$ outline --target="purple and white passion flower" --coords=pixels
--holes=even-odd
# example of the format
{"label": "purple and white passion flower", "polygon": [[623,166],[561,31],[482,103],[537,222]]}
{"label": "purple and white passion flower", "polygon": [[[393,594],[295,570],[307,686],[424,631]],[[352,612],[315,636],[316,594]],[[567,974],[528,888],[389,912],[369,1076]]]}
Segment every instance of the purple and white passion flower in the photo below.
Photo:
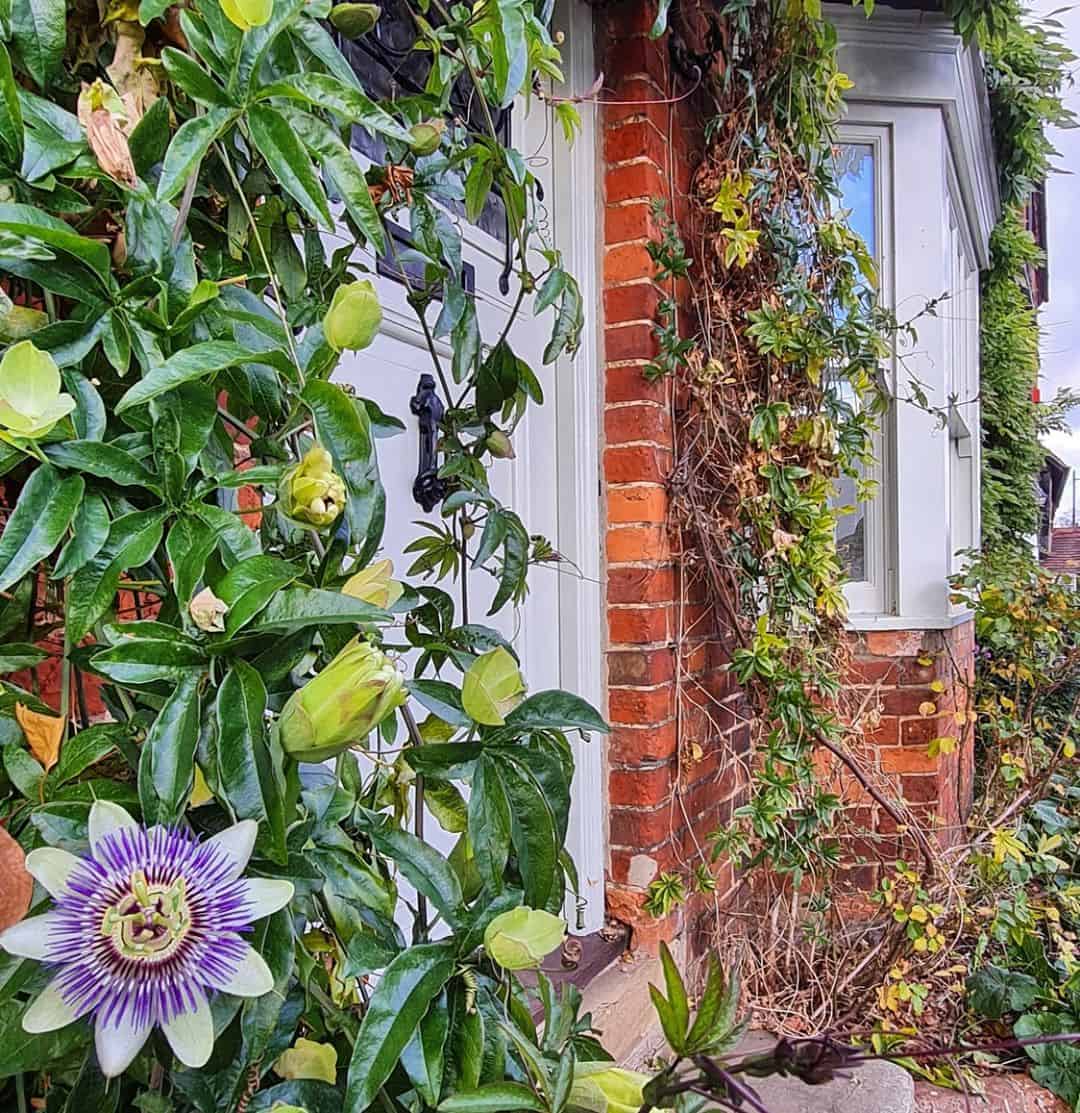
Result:
{"label": "purple and white passion flower", "polygon": [[137,1055],[154,1027],[160,1025],[177,1058],[188,1067],[202,1067],[210,1057],[215,1039],[208,994],[214,990],[245,997],[260,997],[272,989],[274,979],[265,961],[243,938],[252,923],[286,906],[294,891],[289,881],[242,877],[255,842],[257,823],[245,819],[205,841],[179,829],[141,826],[117,804],[98,800],[91,808],[89,819],[90,857],[81,858],[57,848],[38,848],[26,856],[26,868],[54,899],[52,911],[24,920],[0,934],[0,945],[9,953],[38,960],[55,968],[53,979],[23,1015],[23,1029],[34,1034],[58,1029],[86,1015],[94,1018],[97,1055],[101,1070],[108,1078],[121,1074]]}

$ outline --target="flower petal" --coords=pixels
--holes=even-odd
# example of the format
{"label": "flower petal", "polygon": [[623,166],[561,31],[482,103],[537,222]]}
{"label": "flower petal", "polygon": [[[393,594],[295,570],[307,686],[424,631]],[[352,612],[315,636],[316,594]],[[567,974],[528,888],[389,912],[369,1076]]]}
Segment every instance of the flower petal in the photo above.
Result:
{"label": "flower petal", "polygon": [[68,852],[59,848],[49,847],[42,847],[32,851],[27,855],[25,863],[27,871],[45,888],[54,899],[59,899],[66,888],[70,874],[80,865],[80,859]]}
{"label": "flower petal", "polygon": [[273,988],[274,980],[272,973],[265,961],[254,949],[249,946],[238,968],[228,981],[218,987],[224,992],[243,997],[261,997]]}
{"label": "flower petal", "polygon": [[66,1002],[59,991],[58,978],[51,981],[25,1012],[22,1021],[24,1031],[35,1034],[49,1032],[66,1026],[76,1020],[76,1012],[73,1006]]}
{"label": "flower petal", "polygon": [[126,827],[136,827],[137,823],[127,811],[116,803],[105,800],[96,800],[92,806],[89,817],[89,840],[93,851],[102,840],[117,831]]}
{"label": "flower petal", "polygon": [[138,1054],[151,1032],[153,1025],[151,1019],[139,1024],[128,1018],[128,1013],[134,1013],[134,1009],[127,1009],[119,1022],[104,1023],[100,1016],[95,1027],[95,1044],[99,1066],[103,1075],[109,1079],[124,1072]]}
{"label": "flower petal", "polygon": [[50,930],[55,919],[53,912],[24,919],[0,933],[0,946],[10,954],[42,961],[52,957],[49,942]]}
{"label": "flower petal", "polygon": [[293,899],[294,887],[291,882],[284,880],[253,878],[247,878],[244,883],[247,891],[247,901],[250,919],[254,921],[267,916],[286,906]]}
{"label": "flower petal", "polygon": [[214,1038],[213,1018],[207,998],[201,991],[194,991],[198,1003],[196,1009],[178,1014],[164,1024],[163,1029],[170,1045],[177,1058],[188,1067],[201,1068],[209,1059],[213,1050]]}
{"label": "flower petal", "polygon": [[209,844],[214,845],[221,849],[233,865],[232,877],[238,877],[244,870],[252,854],[258,829],[255,820],[245,819],[222,831],[208,840]]}

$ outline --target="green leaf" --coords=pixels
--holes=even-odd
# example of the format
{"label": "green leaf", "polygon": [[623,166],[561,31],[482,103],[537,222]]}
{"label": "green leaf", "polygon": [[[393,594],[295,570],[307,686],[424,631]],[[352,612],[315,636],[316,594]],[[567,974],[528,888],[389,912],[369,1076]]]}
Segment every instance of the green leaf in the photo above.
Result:
{"label": "green leaf", "polygon": [[183,673],[155,720],[143,744],[139,770],[139,794],[146,824],[175,824],[184,813],[194,780],[194,757],[200,730],[200,705],[199,690],[202,672]]}
{"label": "green leaf", "polygon": [[118,737],[124,737],[125,728],[118,724],[107,723],[91,726],[68,738],[61,749],[59,762],[48,774],[49,779],[58,786],[76,778],[93,765],[102,760],[115,750]]}
{"label": "green leaf", "polygon": [[308,113],[286,109],[284,114],[299,138],[318,158],[322,171],[341,198],[347,211],[374,249],[381,255],[387,251],[383,222],[371,196],[367,181],[350,150],[327,124]]}
{"label": "green leaf", "polygon": [[1039,997],[1039,983],[1030,975],[1011,971],[993,964],[987,964],[967,978],[968,1004],[972,1010],[991,1019],[998,1019],[1010,1012],[1023,1012]]}
{"label": "green leaf", "polygon": [[409,682],[408,686],[411,694],[426,709],[453,726],[465,727],[471,724],[470,718],[464,711],[460,689],[445,681],[424,679],[418,679]]}
{"label": "green leaf", "polygon": [[77,571],[71,579],[66,619],[68,634],[73,643],[81,641],[113,602],[121,574],[129,569],[139,567],[149,561],[160,543],[166,510],[156,509],[127,514],[113,521],[106,543],[98,553]]}
{"label": "green leaf", "polygon": [[344,479],[348,493],[346,516],[352,542],[360,548],[357,565],[362,568],[376,552],[381,542],[385,522],[386,496],[379,475],[377,458],[367,413],[335,384],[313,380],[305,387],[302,397],[314,418],[319,439],[331,454],[337,473]]}
{"label": "green leaf", "polygon": [[391,818],[357,807],[357,816],[373,844],[380,852],[393,860],[416,889],[427,897],[452,927],[457,922],[462,911],[463,898],[459,881],[448,861],[436,850],[421,839],[397,826]]}
{"label": "green leaf", "polygon": [[202,647],[171,626],[160,623],[141,622],[124,624],[110,628],[117,643],[92,654],[90,664],[95,671],[124,686],[140,687],[161,682],[177,683],[185,681],[194,673],[199,674],[206,668],[206,656]]}
{"label": "green leaf", "polygon": [[498,775],[504,789],[509,808],[512,844],[516,852],[527,904],[535,908],[545,908],[554,887],[561,844],[558,818],[541,784],[518,756],[501,750],[498,755]]}
{"label": "green leaf", "polygon": [[129,137],[129,148],[138,176],[145,178],[149,170],[163,159],[168,148],[170,136],[169,123],[169,99],[165,97],[158,97],[138,122]]}
{"label": "green leaf", "polygon": [[339,1090],[324,1082],[312,1080],[295,1080],[274,1085],[255,1094],[247,1108],[247,1113],[265,1113],[282,1107],[300,1109],[307,1113],[342,1113],[342,1096]]}
{"label": "green leaf", "polygon": [[45,772],[43,768],[30,753],[19,745],[12,744],[3,747],[0,751],[3,756],[3,766],[8,778],[23,796],[35,803],[41,801],[41,790]]}
{"label": "green leaf", "polygon": [[191,175],[198,172],[198,167],[213,142],[234,122],[238,115],[236,109],[222,108],[213,108],[204,115],[194,117],[181,125],[166,152],[157,189],[157,200],[169,201],[179,193]]}
{"label": "green leaf", "polygon": [[482,655],[470,665],[464,676],[462,691],[462,702],[465,712],[475,721],[486,725],[501,726],[506,722],[506,716],[519,701],[524,691],[524,683],[516,661],[506,649],[500,646]]}
{"label": "green leaf", "polygon": [[259,554],[249,558],[235,565],[215,587],[215,594],[230,607],[225,620],[227,635],[231,636],[254,618],[280,589],[291,583],[300,576],[302,569],[278,558]]}
{"label": "green leaf", "polygon": [[190,345],[150,370],[141,381],[133,385],[116,404],[116,412],[120,413],[192,381],[245,362],[264,362],[265,353],[254,353],[231,341],[212,340]]}
{"label": "green leaf", "polygon": [[476,764],[468,802],[468,824],[476,866],[483,881],[494,893],[502,890],[511,841],[511,820],[510,809],[498,770],[490,757],[482,756]]}
{"label": "green leaf", "polygon": [[224,89],[191,57],[171,47],[165,47],[161,53],[161,59],[168,77],[193,99],[207,105],[230,108],[234,106]]}
{"label": "green leaf", "polygon": [[[89,267],[107,290],[110,275],[111,259],[108,247],[104,243],[84,237],[73,231],[67,223],[28,205],[8,203],[0,205],[0,231],[4,231],[33,240],[65,253]],[[39,2],[39,0],[22,0],[23,3]],[[61,17],[63,12],[63,4],[61,0]]]}
{"label": "green leaf", "polygon": [[217,545],[219,532],[198,517],[186,514],[179,517],[171,527],[166,539],[166,549],[173,572],[173,589],[179,606],[184,613],[203,574],[207,559]]}
{"label": "green leaf", "polygon": [[682,977],[666,943],[660,942],[660,956],[665,982],[668,1006],[674,1031],[678,1034],[678,1043],[672,1042],[669,1034],[669,1041],[675,1050],[681,1052],[685,1045],[687,1032],[689,1027],[689,1000]]}
{"label": "green leaf", "polygon": [[402,1065],[417,1091],[428,1105],[436,1106],[441,1096],[445,1046],[449,1028],[449,1014],[445,989],[429,1009],[402,1054]]}
{"label": "green leaf", "polygon": [[42,1034],[27,1034],[22,1027],[22,1017],[32,1003],[28,1001],[23,1009],[8,1005],[0,1010],[0,1079],[24,1072],[53,1071],[65,1065],[77,1066],[91,1041],[91,1027],[84,1021]]}
{"label": "green leaf", "polygon": [[577,696],[561,690],[549,690],[540,692],[528,697],[506,716],[506,723],[523,729],[560,730],[574,729],[608,733],[610,728],[603,718],[589,703]]}
{"label": "green leaf", "polygon": [[101,441],[106,428],[106,417],[104,404],[96,388],[83,374],[72,368],[65,368],[60,372],[67,391],[76,399],[76,408],[70,416],[78,437],[85,440]]}
{"label": "green leaf", "polygon": [[302,100],[315,107],[333,112],[347,122],[360,125],[368,130],[408,144],[411,139],[409,131],[361,90],[338,77],[312,72],[293,75],[271,85],[260,91],[259,97],[289,97]]}
{"label": "green leaf", "polygon": [[522,0],[496,0],[494,11],[497,31],[492,37],[493,78],[495,85],[497,102],[502,109],[511,104],[527,78],[529,56]]}
{"label": "green leaf", "polygon": [[1031,1076],[1036,1082],[1050,1090],[1074,1108],[1080,1103],[1080,1048],[1064,1043],[1059,1043],[1046,1046],[1044,1061],[1031,1068]]}
{"label": "green leaf", "polygon": [[23,149],[23,121],[18,95],[18,87],[15,81],[9,54],[5,46],[0,42],[0,148],[6,155],[9,162],[14,165],[18,165],[22,159]]}
{"label": "green leaf", "polygon": [[318,624],[334,625],[338,624],[359,625],[390,622],[391,617],[387,612],[341,593],[299,585],[277,593],[249,629],[261,633],[271,630],[290,632]]}
{"label": "green leaf", "polygon": [[247,117],[255,145],[273,175],[315,223],[329,229],[334,227],[325,193],[319,181],[310,157],[285,119],[276,109],[264,104],[253,104],[248,108]]}
{"label": "green leaf", "polygon": [[12,40],[29,73],[39,87],[44,88],[61,68],[66,41],[66,0],[14,0],[11,11],[11,28]]}
{"label": "green leaf", "polygon": [[262,681],[255,669],[244,660],[237,660],[219,688],[216,705],[219,734],[217,747],[220,783],[231,808],[238,819],[249,818],[264,822],[259,835],[266,835],[267,854],[276,862],[287,861],[285,843],[285,815],[280,751],[268,737],[265,722],[266,692]]}
{"label": "green leaf", "polygon": [[454,951],[452,942],[422,944],[409,948],[394,959],[376,985],[356,1039],[350,1064],[344,1110],[348,1113],[363,1113],[375,1100],[379,1091],[391,1074],[430,1005],[449,979],[454,969]]}
{"label": "green leaf", "polygon": [[80,476],[61,477],[52,465],[42,464],[33,473],[24,486],[15,507],[0,536],[0,591],[6,591],[54,551],[73,519],[83,496],[84,482]]}
{"label": "green leaf", "polygon": [[45,451],[50,460],[62,468],[83,472],[113,482],[120,486],[142,487],[156,492],[161,491],[157,476],[129,452],[112,444],[93,440],[74,440],[46,446]]}
{"label": "green leaf", "polygon": [[295,943],[291,916],[288,909],[282,909],[256,925],[253,942],[256,949],[267,963],[274,977],[274,986],[272,991],[260,997],[245,1002],[241,1020],[245,1059],[250,1062],[259,1060],[267,1049],[275,1032],[295,966]]}
{"label": "green leaf", "polygon": [[36,646],[30,644],[12,643],[0,644],[0,673],[9,673],[32,668],[48,658],[49,654]]}

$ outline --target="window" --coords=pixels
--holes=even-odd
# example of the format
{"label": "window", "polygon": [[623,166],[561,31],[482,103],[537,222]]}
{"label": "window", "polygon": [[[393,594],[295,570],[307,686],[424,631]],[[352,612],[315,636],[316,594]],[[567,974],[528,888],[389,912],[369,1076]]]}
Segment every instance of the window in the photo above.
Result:
{"label": "window", "polygon": [[[851,508],[838,519],[837,530],[838,555],[850,581],[845,589],[850,611],[855,614],[882,613],[888,605],[887,512],[889,498],[886,480],[889,448],[888,414],[884,414],[874,443],[875,465],[865,477],[876,481],[878,493],[872,501],[858,500],[856,479],[845,476],[838,481],[833,505]],[[890,285],[887,279],[889,257],[887,249],[888,223],[884,218],[887,193],[884,187],[888,172],[888,136],[884,129],[844,128],[835,153],[835,175],[840,194],[838,205],[845,211],[850,226],[864,241],[877,266],[881,284],[877,295],[888,303]],[[841,403],[856,404],[853,390],[845,383],[837,385]]]}

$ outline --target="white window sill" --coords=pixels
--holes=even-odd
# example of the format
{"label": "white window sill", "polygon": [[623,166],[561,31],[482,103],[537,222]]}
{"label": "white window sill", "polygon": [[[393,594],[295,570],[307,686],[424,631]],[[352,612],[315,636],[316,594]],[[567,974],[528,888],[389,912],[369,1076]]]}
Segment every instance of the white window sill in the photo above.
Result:
{"label": "white window sill", "polygon": [[964,610],[947,616],[904,616],[881,614],[849,614],[845,625],[848,630],[856,631],[923,630],[940,630],[951,629],[972,619],[974,612],[970,610]]}

